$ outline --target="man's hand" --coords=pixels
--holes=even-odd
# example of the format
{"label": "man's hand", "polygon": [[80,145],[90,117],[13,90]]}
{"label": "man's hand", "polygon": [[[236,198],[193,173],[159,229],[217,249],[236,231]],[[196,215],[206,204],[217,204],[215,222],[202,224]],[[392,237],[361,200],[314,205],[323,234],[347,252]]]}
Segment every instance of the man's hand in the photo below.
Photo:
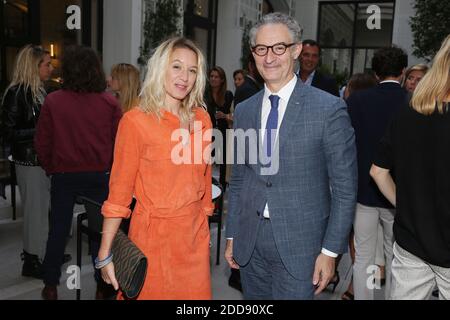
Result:
{"label": "man's hand", "polygon": [[227,240],[225,252],[225,258],[231,268],[235,269],[239,269],[239,265],[234,261],[233,256],[233,240]]}
{"label": "man's hand", "polygon": [[316,258],[315,268],[313,278],[313,283],[316,288],[315,295],[317,295],[323,291],[327,286],[334,276],[335,270],[335,259],[322,253]]}

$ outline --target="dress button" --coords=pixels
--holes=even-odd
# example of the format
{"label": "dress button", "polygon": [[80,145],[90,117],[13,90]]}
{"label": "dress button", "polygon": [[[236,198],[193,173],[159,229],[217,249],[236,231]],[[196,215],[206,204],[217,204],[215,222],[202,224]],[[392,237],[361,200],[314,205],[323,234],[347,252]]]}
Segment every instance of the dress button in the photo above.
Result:
{"label": "dress button", "polygon": [[272,183],[271,182],[267,182],[266,185],[266,186],[270,188],[271,186],[272,188]]}

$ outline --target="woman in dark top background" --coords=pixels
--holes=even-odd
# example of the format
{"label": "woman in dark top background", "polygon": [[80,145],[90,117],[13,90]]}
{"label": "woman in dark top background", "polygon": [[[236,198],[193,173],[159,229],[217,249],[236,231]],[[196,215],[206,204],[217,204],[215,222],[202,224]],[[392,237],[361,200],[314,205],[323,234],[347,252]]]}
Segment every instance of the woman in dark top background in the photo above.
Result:
{"label": "woman in dark top background", "polygon": [[50,182],[44,171],[39,164],[33,144],[35,129],[46,94],[43,83],[51,77],[53,68],[49,51],[43,50],[40,46],[28,45],[20,50],[15,63],[12,80],[5,92],[2,104],[2,123],[1,128],[6,143],[10,148],[15,166],[17,180],[23,208],[23,249],[22,258],[24,262],[21,275],[42,279],[42,260],[44,256],[48,232],[48,216],[50,201]]}
{"label": "woman in dark top background", "polygon": [[[122,115],[121,108],[116,98],[106,92],[106,79],[98,56],[91,48],[78,46],[66,48],[62,63],[63,89],[53,92],[46,97],[37,126],[35,141],[36,150],[42,167],[51,178],[51,202],[50,229],[43,266],[45,287],[42,293],[43,298],[48,300],[57,299],[57,288],[61,274],[65,240],[69,234],[76,196],[82,195],[102,204],[108,195],[109,174],[112,164],[113,148],[119,121]],[[96,298],[101,299],[114,294],[111,286],[107,286],[96,271],[97,289]],[[91,255],[96,258],[99,248],[99,242],[91,240]]]}
{"label": "woman in dark top background", "polygon": [[[209,89],[205,99],[206,101],[208,112],[209,113],[214,127],[220,130],[223,141],[221,148],[216,149],[216,161],[220,163],[220,183],[225,189],[226,181],[226,131],[229,127],[230,112],[233,100],[233,96],[232,92],[227,90],[227,83],[225,71],[221,67],[215,66],[209,71]],[[217,150],[221,151],[218,155]],[[219,162],[222,158],[222,162]]]}
{"label": "woman in dark top background", "polygon": [[[374,87],[376,86],[378,82],[376,78],[372,74],[366,73],[358,73],[351,76],[345,89],[344,94],[344,99],[347,100],[352,93]],[[342,300],[354,300],[353,276],[350,281],[346,290],[341,297]],[[329,286],[332,286],[333,293],[335,289],[340,280],[338,270],[339,263],[343,255],[339,255],[336,261],[335,271],[335,275],[334,280],[330,281]],[[351,260],[353,266],[355,259],[354,234],[353,227],[349,236],[349,252]],[[384,268],[384,264],[380,262],[377,263],[377,259],[381,261],[379,255],[383,256],[383,250],[381,247],[381,254],[379,249],[380,243],[383,247],[382,230],[381,231],[381,239],[380,236],[380,227],[379,225],[377,248],[377,257],[375,260],[376,264],[381,263],[383,270]]]}
{"label": "woman in dark top background", "polygon": [[[391,124],[380,144],[378,156],[375,160],[370,172],[382,193],[396,208],[394,231],[396,242],[394,246],[394,259],[392,265],[392,282],[391,299],[428,299],[437,283],[441,298],[450,299],[450,115],[450,36],[447,36],[436,56],[432,67],[419,84],[415,90],[409,106],[405,106]],[[389,171],[394,170],[395,183]]]}

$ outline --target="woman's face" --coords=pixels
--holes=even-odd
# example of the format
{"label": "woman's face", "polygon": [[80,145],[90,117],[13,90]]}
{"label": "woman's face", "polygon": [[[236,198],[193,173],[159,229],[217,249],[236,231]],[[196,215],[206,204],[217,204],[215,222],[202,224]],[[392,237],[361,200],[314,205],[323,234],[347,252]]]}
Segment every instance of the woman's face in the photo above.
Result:
{"label": "woman's face", "polygon": [[410,73],[406,79],[405,86],[406,90],[412,93],[416,89],[417,85],[423,77],[424,76],[424,72],[416,70],[411,72]]}
{"label": "woman's face", "polygon": [[43,60],[39,66],[39,72],[40,80],[43,81],[47,81],[50,79],[52,72],[54,69],[51,62],[51,58],[49,54],[45,54]]}
{"label": "woman's face", "polygon": [[166,72],[165,83],[164,85],[166,93],[166,103],[175,104],[182,102],[191,91],[196,81],[198,69],[196,53],[189,49],[183,48],[178,48],[173,51],[170,58],[168,68]]}
{"label": "woman's face", "polygon": [[244,75],[241,73],[237,73],[234,78],[234,83],[236,88],[240,86],[244,83]]}
{"label": "woman's face", "polygon": [[214,70],[210,72],[209,80],[211,88],[218,88],[222,85],[223,81],[220,76],[218,72],[215,70]]}
{"label": "woman's face", "polygon": [[114,92],[118,92],[120,89],[120,85],[119,80],[115,77],[111,75],[107,79],[107,83],[108,89]]}

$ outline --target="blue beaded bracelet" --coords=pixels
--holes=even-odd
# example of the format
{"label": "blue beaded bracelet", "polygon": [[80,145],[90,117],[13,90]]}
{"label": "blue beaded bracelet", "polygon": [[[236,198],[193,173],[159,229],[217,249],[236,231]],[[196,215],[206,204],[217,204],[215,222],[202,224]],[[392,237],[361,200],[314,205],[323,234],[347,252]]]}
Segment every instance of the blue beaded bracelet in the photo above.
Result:
{"label": "blue beaded bracelet", "polygon": [[108,264],[112,262],[113,258],[113,254],[111,252],[106,259],[99,261],[98,256],[95,260],[95,267],[96,269],[100,269],[104,267]]}

